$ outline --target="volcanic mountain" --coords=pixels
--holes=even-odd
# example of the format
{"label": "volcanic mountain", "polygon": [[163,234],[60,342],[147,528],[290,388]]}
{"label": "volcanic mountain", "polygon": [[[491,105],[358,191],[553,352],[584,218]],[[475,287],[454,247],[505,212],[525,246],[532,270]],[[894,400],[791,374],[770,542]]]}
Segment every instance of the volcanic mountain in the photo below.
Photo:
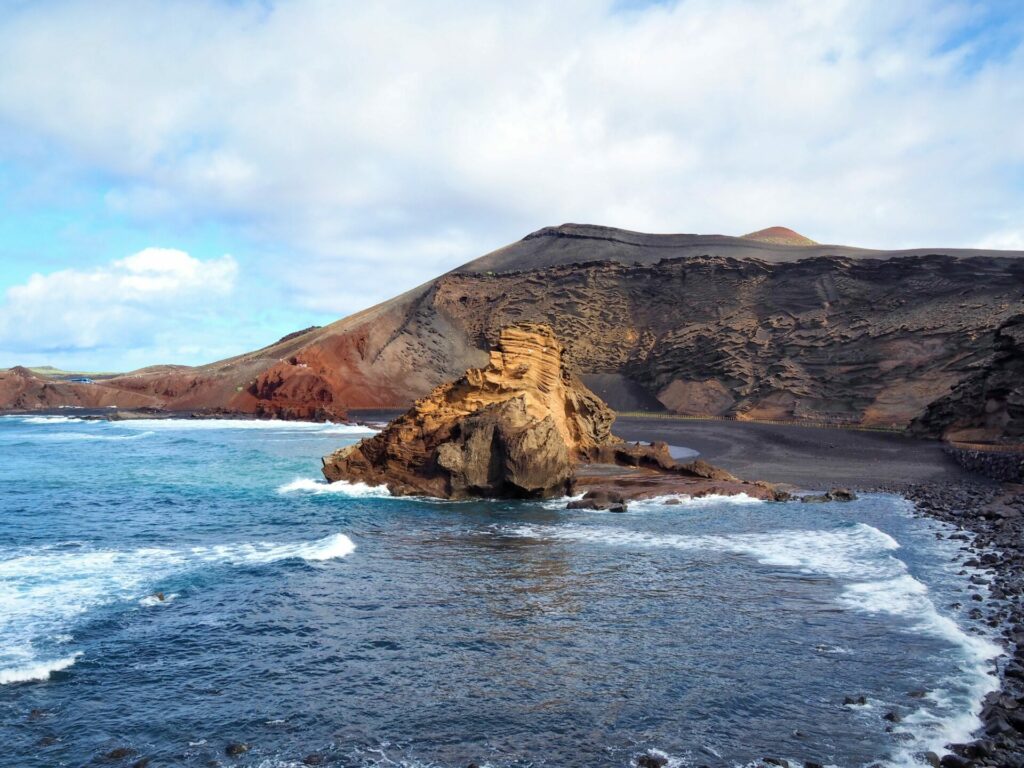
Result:
{"label": "volcanic mountain", "polygon": [[[996,350],[997,331],[1024,309],[1024,252],[937,248],[885,251],[821,244],[778,226],[742,237],[646,234],[598,226],[569,224],[540,230],[390,300],[324,327],[306,329],[254,352],[200,367],[145,370],[88,384],[57,382],[19,368],[0,374],[0,408],[25,409],[71,405],[109,405],[299,418],[342,418],[351,408],[402,407],[469,368],[482,367],[502,328],[522,322],[548,323],[565,345],[568,362],[596,393],[618,409],[665,409],[679,414],[905,427],[915,420],[928,434],[940,434],[955,421],[962,430],[971,419],[948,416],[957,403],[978,400],[956,395],[1005,355],[1005,342]],[[1015,406],[970,432],[976,440],[1021,433]],[[1005,389],[974,384],[971,390],[999,396]]]}

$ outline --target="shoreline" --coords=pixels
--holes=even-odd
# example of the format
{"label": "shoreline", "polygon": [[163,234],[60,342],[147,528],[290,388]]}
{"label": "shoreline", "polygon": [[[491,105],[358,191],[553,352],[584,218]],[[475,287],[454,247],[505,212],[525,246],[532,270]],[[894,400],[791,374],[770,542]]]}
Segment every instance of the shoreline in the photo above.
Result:
{"label": "shoreline", "polygon": [[[984,589],[974,594],[969,618],[991,628],[1005,650],[997,660],[998,688],[981,699],[980,729],[973,741],[946,745],[951,752],[940,759],[930,752],[923,759],[942,768],[1024,768],[1024,486],[998,482],[965,470],[944,449],[943,444],[892,433],[842,430],[823,427],[726,421],[669,420],[623,416],[617,420],[613,433],[627,440],[660,441],[698,451],[700,457],[745,478],[784,483],[812,491],[841,486],[863,493],[879,492],[899,495],[913,503],[915,516],[935,518],[958,529],[944,537],[961,543],[968,558],[965,564],[980,573],[971,580]],[[101,409],[51,409],[25,412],[5,412],[3,416],[57,416],[113,422],[126,419],[219,419],[253,421],[289,421],[236,414],[142,413]],[[387,419],[394,411],[359,411],[357,424]]]}
{"label": "shoreline", "polygon": [[989,626],[1001,641],[1005,652],[997,659],[998,689],[982,699],[980,716],[981,726],[973,741],[946,745],[951,752],[940,759],[934,755],[924,756],[931,764],[945,768],[1018,768],[1024,767],[1024,485],[999,482],[962,468],[940,443],[891,433],[843,430],[801,425],[776,425],[721,421],[661,420],[625,416],[618,419],[614,433],[628,440],[659,440],[696,449],[704,459],[742,476],[788,483],[813,491],[840,485],[862,493],[881,492],[902,496],[914,505],[914,514],[944,522],[958,529],[947,537],[962,542],[961,550],[970,555],[965,564],[985,570],[986,596],[976,592],[970,617]]}

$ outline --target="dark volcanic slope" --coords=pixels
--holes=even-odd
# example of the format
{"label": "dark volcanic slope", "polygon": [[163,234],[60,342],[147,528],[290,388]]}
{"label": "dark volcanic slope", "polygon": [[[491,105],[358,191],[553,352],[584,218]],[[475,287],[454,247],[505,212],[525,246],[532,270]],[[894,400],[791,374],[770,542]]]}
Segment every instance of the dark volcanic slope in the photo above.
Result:
{"label": "dark volcanic slope", "polygon": [[[803,243],[806,238],[780,227],[744,237],[642,234],[601,227],[569,225],[540,231],[383,304],[322,328],[312,329],[254,353],[194,369],[141,373],[82,387],[105,387],[104,403],[121,393],[161,408],[225,411],[297,417],[339,417],[348,408],[403,406],[469,367],[480,366],[502,327],[525,321],[547,322],[565,342],[572,364],[604,386],[613,407],[651,408],[655,397],[669,409],[690,414],[905,425],[993,361],[996,328],[1024,308],[1024,253],[934,249],[888,252]],[[4,386],[0,380],[0,406],[32,407],[40,387],[22,387],[19,402],[2,402]],[[1016,410],[997,432],[1013,433]],[[51,398],[38,399],[39,407],[60,405]],[[944,430],[941,416],[931,430]]]}
{"label": "dark volcanic slope", "polygon": [[[532,269],[590,261],[612,261],[622,264],[653,264],[662,260],[700,256],[717,256],[738,259],[756,259],[772,263],[791,262],[813,257],[830,256],[883,259],[939,254],[962,258],[990,256],[997,252],[973,249],[941,249],[928,248],[892,251],[882,251],[844,246],[815,244],[804,246],[753,239],[778,227],[741,237],[687,234],[648,234],[594,225],[565,224],[557,227],[547,227],[531,234],[522,240],[488,254],[459,268],[456,272],[478,272]],[[1001,252],[1005,255],[1020,257],[1023,252]]]}

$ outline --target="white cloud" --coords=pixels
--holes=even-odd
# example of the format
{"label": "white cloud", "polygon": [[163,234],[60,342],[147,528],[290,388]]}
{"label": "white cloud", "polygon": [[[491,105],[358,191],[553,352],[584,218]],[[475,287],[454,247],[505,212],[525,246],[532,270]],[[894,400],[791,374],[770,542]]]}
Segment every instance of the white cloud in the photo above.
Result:
{"label": "white cloud", "polygon": [[0,348],[6,355],[49,354],[112,348],[124,350],[153,347],[171,332],[186,337],[223,309],[219,304],[234,291],[238,265],[231,255],[203,261],[177,249],[149,248],[91,271],[71,269],[32,275],[26,283],[8,288],[0,307]]}
{"label": "white cloud", "polygon": [[344,313],[381,299],[544,225],[579,220],[645,230],[741,233],[774,224],[790,225],[819,240],[874,246],[969,245],[994,236],[1024,214],[1024,54],[1017,41],[991,56],[989,33],[963,34],[984,7],[966,0],[691,0],[617,13],[613,2],[524,2],[357,3],[311,0],[284,3],[115,1],[103,3],[25,4],[0,23],[0,135],[41,137],[108,181],[110,209],[144,220],[180,217],[226,222],[282,257],[265,265],[266,274],[289,280],[298,303]]}

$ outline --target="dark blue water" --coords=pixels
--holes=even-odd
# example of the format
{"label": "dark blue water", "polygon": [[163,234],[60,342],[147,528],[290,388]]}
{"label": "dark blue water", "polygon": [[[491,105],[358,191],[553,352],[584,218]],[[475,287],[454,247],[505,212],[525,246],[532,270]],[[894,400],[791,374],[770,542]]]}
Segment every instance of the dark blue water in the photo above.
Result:
{"label": "dark blue water", "polygon": [[[557,503],[447,503],[387,498],[368,488],[327,487],[317,481],[320,456],[358,436],[345,427],[215,422],[96,422],[6,417],[0,428],[0,766],[80,766],[123,746],[133,757],[104,763],[129,765],[145,755],[157,765],[298,766],[304,758],[342,766],[626,766],[642,750],[661,750],[677,765],[739,766],[768,755],[835,765],[915,764],[917,754],[970,732],[978,697],[995,685],[987,662],[998,650],[949,605],[971,602],[956,543],[937,538],[938,525],[912,518],[904,501],[879,494],[851,504],[801,505],[713,499],[636,505],[625,515],[560,509]],[[225,745],[238,740],[251,746],[241,757],[225,756]],[[867,706],[843,706],[844,697],[861,695]],[[903,719],[894,725],[882,717],[895,708]]]}

